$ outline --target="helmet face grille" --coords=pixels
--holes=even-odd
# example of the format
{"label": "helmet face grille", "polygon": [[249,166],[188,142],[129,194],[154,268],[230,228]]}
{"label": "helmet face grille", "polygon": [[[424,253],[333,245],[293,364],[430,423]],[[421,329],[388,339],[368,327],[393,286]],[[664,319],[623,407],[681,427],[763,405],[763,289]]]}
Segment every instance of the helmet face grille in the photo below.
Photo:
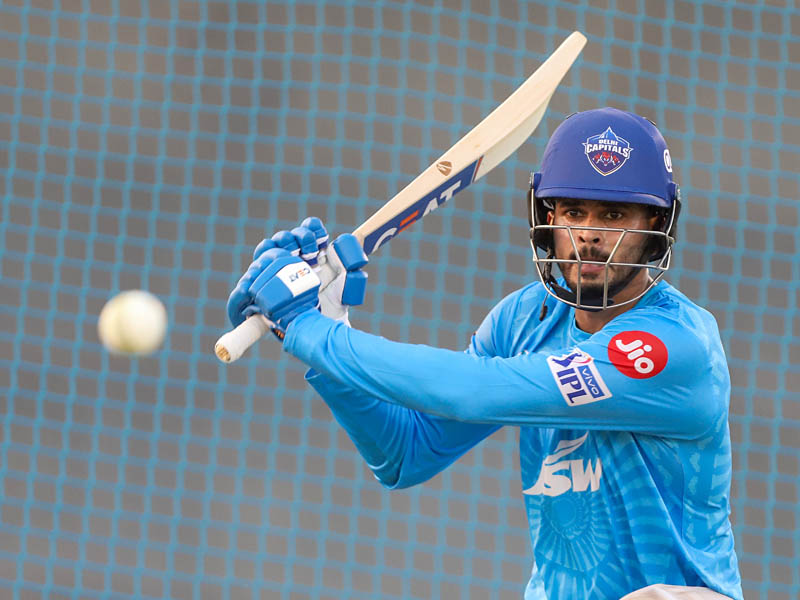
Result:
{"label": "helmet face grille", "polygon": [[[673,233],[679,208],[676,200],[668,217],[664,220],[663,231],[619,228],[560,225],[547,224],[548,207],[531,193],[529,197],[529,216],[532,222],[530,232],[533,260],[539,277],[549,294],[562,302],[579,309],[596,311],[621,306],[635,302],[661,280],[671,264],[672,250],[675,240]],[[616,243],[605,260],[582,259],[575,238],[576,232],[596,231],[600,233],[620,233]],[[643,268],[655,273],[643,291],[635,297],[622,302],[614,302],[614,296],[627,286]],[[633,235],[646,238],[639,263],[617,259],[624,240]],[[575,258],[557,258],[555,254],[554,235],[558,231],[564,231],[569,238]],[[553,267],[557,266],[563,275],[569,266],[574,264],[578,274],[574,286],[562,286],[553,275]],[[582,273],[584,265],[602,268],[600,275],[602,286],[598,290],[597,281],[587,283]],[[617,282],[612,281],[612,272],[627,271],[627,275]],[[656,248],[651,253],[647,248]]]}

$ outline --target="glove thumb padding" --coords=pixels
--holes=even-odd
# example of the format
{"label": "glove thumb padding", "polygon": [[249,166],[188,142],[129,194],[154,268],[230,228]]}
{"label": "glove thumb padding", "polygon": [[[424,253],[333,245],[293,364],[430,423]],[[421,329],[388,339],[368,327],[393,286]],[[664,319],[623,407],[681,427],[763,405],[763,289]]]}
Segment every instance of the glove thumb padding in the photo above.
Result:
{"label": "glove thumb padding", "polygon": [[369,262],[368,258],[357,238],[352,234],[342,234],[334,241],[332,245],[336,252],[338,258],[345,270],[350,271],[354,271],[362,268]]}
{"label": "glove thumb padding", "polygon": [[353,306],[362,304],[364,300],[368,275],[361,269],[368,263],[368,259],[356,237],[351,234],[343,234],[332,243],[333,253],[329,252],[334,268],[338,271],[346,271],[342,287],[340,304]]}

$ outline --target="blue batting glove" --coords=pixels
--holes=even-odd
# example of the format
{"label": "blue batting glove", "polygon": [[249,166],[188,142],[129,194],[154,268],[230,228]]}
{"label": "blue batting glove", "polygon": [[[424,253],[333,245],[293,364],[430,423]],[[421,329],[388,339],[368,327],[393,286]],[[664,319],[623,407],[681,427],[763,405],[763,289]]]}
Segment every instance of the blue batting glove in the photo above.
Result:
{"label": "blue batting glove", "polygon": [[273,331],[280,339],[284,338],[287,327],[299,314],[317,308],[320,280],[310,265],[298,257],[292,256],[287,250],[276,248],[265,252],[257,260],[262,270],[249,286],[248,293],[259,312],[268,318],[273,324]]}
{"label": "blue batting glove", "polygon": [[265,266],[275,258],[274,252],[284,253],[287,251],[273,247],[262,248],[262,252],[251,264],[239,280],[230,295],[227,304],[227,314],[234,327],[238,326],[248,317],[257,312],[257,308],[253,304],[253,299],[250,293],[251,285],[263,270]]}
{"label": "blue batting glove", "polygon": [[279,231],[270,238],[264,239],[257,245],[253,254],[253,262],[232,291],[227,302],[227,313],[230,321],[236,327],[248,317],[259,312],[258,307],[253,304],[253,300],[249,293],[249,288],[263,268],[263,263],[257,263],[260,257],[269,250],[278,249],[284,249],[292,255],[300,257],[313,267],[317,266],[320,253],[328,247],[328,234],[321,220],[315,217],[309,217],[302,222],[301,226],[288,231]]}
{"label": "blue batting glove", "polygon": [[338,276],[319,293],[321,313],[349,324],[347,313],[348,307],[363,303],[367,278],[367,274],[361,270],[368,260],[356,238],[350,234],[343,234],[329,246],[329,235],[322,221],[315,217],[307,217],[300,226],[288,231],[279,231],[270,238],[262,240],[255,249],[252,263],[230,295],[227,306],[228,315],[233,325],[237,326],[252,314],[262,312],[254,300],[250,290],[255,280],[265,268],[264,255],[273,261],[276,257],[275,252],[279,250],[302,259],[315,269],[322,261],[327,261]]}

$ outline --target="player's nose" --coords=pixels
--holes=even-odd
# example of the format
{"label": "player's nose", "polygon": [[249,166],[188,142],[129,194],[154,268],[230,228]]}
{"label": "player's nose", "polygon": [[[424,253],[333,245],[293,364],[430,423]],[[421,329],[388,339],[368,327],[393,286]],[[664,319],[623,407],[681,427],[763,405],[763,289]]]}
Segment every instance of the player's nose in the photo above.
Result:
{"label": "player's nose", "polygon": [[580,245],[596,245],[601,244],[604,238],[602,230],[604,225],[601,216],[592,211],[588,211],[583,217],[580,222],[575,224],[576,242]]}
{"label": "player's nose", "polygon": [[[577,229],[576,234],[578,245],[597,245],[601,243],[602,239],[601,231],[598,229]],[[583,224],[590,228],[592,226],[588,224]]]}

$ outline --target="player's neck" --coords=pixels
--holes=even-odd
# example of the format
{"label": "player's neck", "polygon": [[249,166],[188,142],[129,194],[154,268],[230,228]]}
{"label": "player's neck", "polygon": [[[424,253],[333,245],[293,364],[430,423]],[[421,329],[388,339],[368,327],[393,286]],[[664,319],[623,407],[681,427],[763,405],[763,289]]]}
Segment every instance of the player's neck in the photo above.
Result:
{"label": "player's neck", "polygon": [[[592,334],[600,330],[613,319],[634,307],[636,302],[635,302],[598,311],[575,310],[575,321],[578,328],[585,332]],[[642,270],[639,275],[631,281],[629,285],[619,292],[614,298],[615,303],[623,303],[641,294],[651,282],[651,278],[646,270]]]}

